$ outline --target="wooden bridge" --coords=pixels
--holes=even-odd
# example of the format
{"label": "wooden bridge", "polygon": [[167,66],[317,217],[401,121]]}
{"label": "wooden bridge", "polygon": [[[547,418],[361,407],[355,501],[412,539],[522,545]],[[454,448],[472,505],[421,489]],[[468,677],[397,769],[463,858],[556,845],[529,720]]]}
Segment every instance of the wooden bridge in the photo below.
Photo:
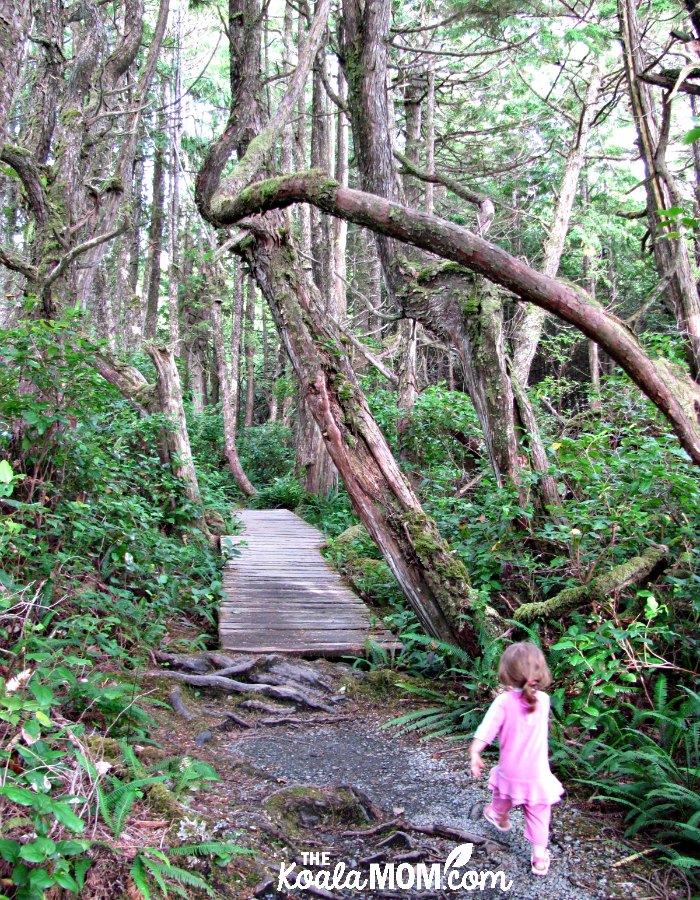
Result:
{"label": "wooden bridge", "polygon": [[401,646],[383,626],[371,622],[369,609],[361,599],[343,583],[339,574],[331,569],[319,552],[325,537],[289,510],[240,510],[238,514],[244,526],[243,534],[224,538],[224,544],[238,549],[239,553],[225,561],[223,577],[224,600],[220,608],[219,623],[220,642],[223,649],[247,652],[274,652],[316,656],[362,655],[368,637],[391,651]]}

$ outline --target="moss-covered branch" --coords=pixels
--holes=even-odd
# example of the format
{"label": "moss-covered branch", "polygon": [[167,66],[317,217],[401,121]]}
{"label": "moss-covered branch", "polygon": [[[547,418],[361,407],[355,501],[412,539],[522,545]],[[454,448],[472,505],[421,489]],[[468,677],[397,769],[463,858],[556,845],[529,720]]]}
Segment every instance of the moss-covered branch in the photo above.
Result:
{"label": "moss-covered branch", "polygon": [[577,587],[565,589],[549,600],[527,603],[518,608],[514,615],[515,620],[527,624],[537,619],[546,618],[562,617],[573,611],[596,601],[600,601],[630,585],[646,581],[658,576],[668,565],[668,552],[666,548],[649,547],[641,556],[635,557],[603,574],[593,579],[587,584]]}

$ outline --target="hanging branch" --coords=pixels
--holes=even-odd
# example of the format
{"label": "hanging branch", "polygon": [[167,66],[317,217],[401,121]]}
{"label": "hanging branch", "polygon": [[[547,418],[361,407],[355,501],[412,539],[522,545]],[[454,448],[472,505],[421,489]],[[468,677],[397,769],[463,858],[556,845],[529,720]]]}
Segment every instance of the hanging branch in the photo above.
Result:
{"label": "hanging branch", "polygon": [[572,324],[597,343],[615,360],[667,418],[684,448],[696,464],[700,465],[700,389],[682,369],[664,360],[651,360],[634,334],[621,320],[591,301],[585,292],[537,271],[504,250],[464,228],[446,220],[405,207],[372,194],[340,186],[325,173],[312,171],[255,183],[235,197],[223,199],[216,205],[216,223],[222,225],[234,224],[251,215],[301,202],[311,203],[323,211],[456,262],[512,292],[519,300],[529,302]]}

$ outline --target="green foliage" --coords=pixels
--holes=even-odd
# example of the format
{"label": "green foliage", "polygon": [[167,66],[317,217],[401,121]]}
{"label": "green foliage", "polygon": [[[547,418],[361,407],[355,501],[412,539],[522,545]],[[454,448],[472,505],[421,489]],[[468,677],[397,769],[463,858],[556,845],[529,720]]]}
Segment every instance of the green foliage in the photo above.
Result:
{"label": "green foliage", "polygon": [[296,509],[301,502],[305,495],[304,489],[293,472],[276,478],[262,487],[258,491],[250,501],[251,508],[258,509]]}
{"label": "green foliage", "polygon": [[[0,368],[0,495],[3,517],[0,521],[0,636],[9,673],[0,683],[0,722],[3,726],[0,857],[9,868],[17,900],[37,900],[53,888],[79,895],[96,851],[105,852],[98,837],[102,831],[117,839],[149,788],[173,778],[171,771],[144,772],[126,740],[147,740],[152,720],[147,710],[159,704],[128,677],[128,671],[141,665],[149,649],[161,642],[170,620],[185,617],[200,628],[210,626],[221,586],[219,562],[206,539],[192,523],[194,513],[180,485],[158,458],[159,435],[166,424],[158,416],[143,417],[97,374],[89,361],[98,349],[71,322],[31,322],[0,334],[0,354],[7,364]],[[141,851],[146,884],[184,884],[205,890],[203,879],[156,857],[161,851]],[[208,765],[179,761],[180,774],[174,786],[180,795],[216,777]],[[90,748],[94,735],[123,740],[118,758],[95,759]],[[206,504],[213,507],[221,498],[202,485]],[[223,846],[209,849],[219,861],[225,857]]]}

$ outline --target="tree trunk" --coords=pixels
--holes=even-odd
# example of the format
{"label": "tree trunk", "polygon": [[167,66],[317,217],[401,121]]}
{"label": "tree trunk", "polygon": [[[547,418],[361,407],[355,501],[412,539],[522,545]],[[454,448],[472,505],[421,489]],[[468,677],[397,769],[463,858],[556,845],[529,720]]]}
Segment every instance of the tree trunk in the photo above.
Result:
{"label": "tree trunk", "polygon": [[153,345],[147,345],[146,349],[154,364],[157,372],[157,391],[159,411],[171,421],[173,427],[165,430],[165,439],[168,449],[172,474],[182,481],[186,495],[192,504],[201,510],[202,504],[195,467],[192,456],[183,403],[182,390],[174,356],[170,349]]}
{"label": "tree trunk", "polygon": [[618,12],[625,74],[638,137],[639,150],[645,167],[648,217],[658,275],[666,284],[665,295],[669,306],[674,312],[679,330],[686,340],[688,361],[694,378],[700,377],[700,299],[691,266],[685,236],[671,237],[677,226],[663,220],[662,211],[683,204],[680,194],[666,162],[666,149],[670,130],[671,108],[667,98],[663,102],[662,120],[659,124],[650,86],[638,77],[646,68],[641,45],[641,31],[634,0],[618,0]]}
{"label": "tree trunk", "polygon": [[[596,63],[590,78],[576,129],[567,157],[552,224],[545,244],[542,271],[546,276],[555,277],[558,271],[569,227],[581,172],[585,163],[586,151],[600,93],[602,78],[602,67]],[[527,386],[531,367],[540,339],[546,312],[537,306],[521,306],[516,314],[512,329],[513,371],[520,384]]]}
{"label": "tree trunk", "polygon": [[[337,218],[333,218],[333,251],[334,269],[333,276],[334,282],[333,287],[338,320],[342,324],[347,314],[347,267],[346,262],[347,240],[347,223]],[[337,114],[335,179],[342,186],[348,186],[348,127],[346,115],[340,109]],[[347,84],[340,66],[338,72],[337,86],[339,99],[344,102],[347,95]]]}
{"label": "tree trunk", "polygon": [[[487,449],[498,483],[512,482],[524,502],[523,485],[519,472],[526,464],[526,457],[519,454],[513,393],[505,350],[501,302],[490,288],[474,288],[470,277],[421,254],[407,258],[404,250],[393,240],[379,233],[376,238],[385,283],[390,297],[406,316],[414,318],[457,349],[465,376],[466,385],[483,429]],[[390,10],[389,0],[374,0],[363,5],[357,0],[344,0],[340,54],[349,84],[349,106],[362,189],[392,201],[399,201],[400,191],[390,138],[386,88]]]}
{"label": "tree trunk", "polygon": [[417,322],[411,318],[400,321],[399,332],[399,360],[397,372],[398,377],[397,404],[399,415],[397,421],[397,434],[400,460],[410,461],[411,455],[407,439],[407,433],[410,427],[414,404],[418,392],[417,387]]}
{"label": "tree trunk", "polygon": [[173,58],[173,74],[171,80],[170,141],[171,150],[170,167],[170,201],[168,231],[169,242],[168,247],[169,262],[168,285],[168,299],[170,343],[176,355],[180,354],[179,346],[180,340],[178,297],[178,287],[180,276],[178,261],[178,230],[180,214],[179,189],[181,144],[181,102],[182,82],[181,78],[182,60],[182,43],[183,25],[181,8],[178,12],[175,31],[175,48]]}
{"label": "tree trunk", "polygon": [[[146,311],[143,335],[145,340],[155,340],[157,329],[160,288],[161,264],[160,260],[163,244],[164,209],[165,195],[165,155],[161,140],[157,139],[155,147],[152,194],[151,218],[149,230],[148,279],[144,287],[146,302]],[[162,112],[158,116],[158,132],[161,137],[165,130],[165,118]]]}
{"label": "tree trunk", "polygon": [[245,415],[244,424],[246,428],[252,427],[254,422],[255,378],[255,282],[249,278],[247,285],[247,297],[245,317],[245,343],[246,377]]}
{"label": "tree trunk", "polygon": [[421,623],[429,633],[448,641],[460,641],[476,653],[478,642],[474,622],[460,618],[468,614],[476,596],[470,586],[465,568],[454,556],[403,477],[370,412],[334,323],[321,312],[317,301],[311,300],[313,288],[305,279],[289,236],[288,223],[281,218],[266,216],[265,237],[256,226],[255,242],[246,251],[247,260],[270,308],[300,384],[300,390],[321,431],[325,444],[362,522],[377,543]]}
{"label": "tree trunk", "polygon": [[5,0],[0,17],[0,147],[4,144],[8,133],[7,124],[10,117],[15,89],[19,81],[19,76],[26,39],[31,19],[31,5],[25,0]]}
{"label": "tree trunk", "polygon": [[[236,445],[237,421],[237,391],[232,391],[232,385],[237,376],[237,366],[230,371],[227,365],[223,334],[221,300],[217,298],[212,305],[211,317],[212,321],[212,335],[219,377],[223,419],[224,446],[227,459],[232,474],[239,487],[246,496],[251,496],[255,495],[255,490],[244,471],[239,458]],[[238,335],[240,341],[240,324]],[[237,358],[232,361],[237,363]]]}

